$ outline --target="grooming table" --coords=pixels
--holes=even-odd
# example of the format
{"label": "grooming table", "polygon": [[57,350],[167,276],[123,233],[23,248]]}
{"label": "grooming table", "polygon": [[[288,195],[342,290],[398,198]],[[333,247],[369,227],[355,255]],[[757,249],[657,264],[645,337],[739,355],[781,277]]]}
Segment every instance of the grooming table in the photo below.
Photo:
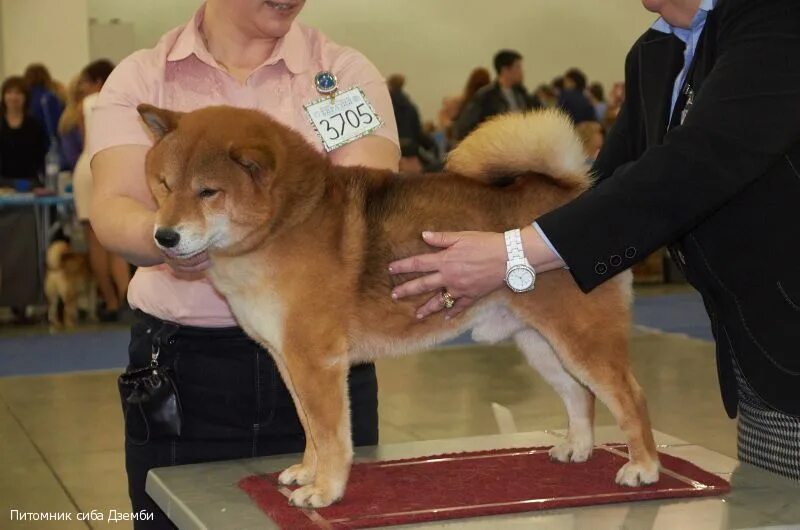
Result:
{"label": "grooming table", "polygon": [[[731,483],[732,492],[724,496],[688,499],[679,498],[607,504],[502,515],[412,524],[385,528],[481,528],[600,530],[607,529],[693,529],[760,528],[770,526],[774,529],[800,528],[800,483],[793,482],[668,435],[655,432],[660,453],[686,460]],[[273,474],[300,460],[298,455],[291,455],[162,468],[150,470],[146,490],[180,529],[207,529],[218,530],[278,528],[238,484],[249,476]],[[356,463],[416,458],[451,453],[548,446],[560,443],[564,435],[563,431],[553,431],[405,443],[356,449]],[[599,427],[596,444],[606,444],[621,440],[616,427]],[[570,465],[562,464],[564,473],[568,473]]]}

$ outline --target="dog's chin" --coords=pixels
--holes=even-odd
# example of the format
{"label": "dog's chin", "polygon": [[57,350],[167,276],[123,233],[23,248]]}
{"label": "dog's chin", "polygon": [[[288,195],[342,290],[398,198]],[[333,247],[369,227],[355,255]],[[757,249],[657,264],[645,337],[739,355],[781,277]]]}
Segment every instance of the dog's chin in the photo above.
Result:
{"label": "dog's chin", "polygon": [[161,249],[165,256],[171,259],[178,260],[187,260],[195,257],[208,250],[209,248],[206,247],[196,250],[181,252],[176,252],[170,249],[161,248]]}

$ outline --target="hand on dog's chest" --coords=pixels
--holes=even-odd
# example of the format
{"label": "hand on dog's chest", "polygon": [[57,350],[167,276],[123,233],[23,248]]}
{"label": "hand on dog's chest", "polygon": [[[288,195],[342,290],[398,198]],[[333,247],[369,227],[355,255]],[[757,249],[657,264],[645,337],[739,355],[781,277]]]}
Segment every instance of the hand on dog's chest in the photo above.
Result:
{"label": "hand on dog's chest", "polygon": [[380,127],[383,123],[360,88],[355,87],[331,96],[327,96],[305,105],[305,109],[310,119],[312,125],[321,140],[326,152],[330,152],[344,145],[370,134]]}

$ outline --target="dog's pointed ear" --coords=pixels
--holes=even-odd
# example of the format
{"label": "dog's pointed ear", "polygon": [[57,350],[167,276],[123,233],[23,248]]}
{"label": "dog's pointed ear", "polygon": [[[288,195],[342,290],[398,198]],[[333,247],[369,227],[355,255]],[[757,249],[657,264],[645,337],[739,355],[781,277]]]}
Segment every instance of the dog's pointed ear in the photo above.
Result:
{"label": "dog's pointed ear", "polygon": [[137,106],[137,110],[145,123],[158,140],[162,139],[166,135],[176,129],[179,121],[183,113],[176,112],[160,108],[147,104],[141,104]]}
{"label": "dog's pointed ear", "polygon": [[265,146],[250,145],[246,146],[239,146],[231,145],[229,148],[229,155],[231,159],[250,175],[253,179],[263,179],[264,176],[274,171],[275,167],[275,155]]}

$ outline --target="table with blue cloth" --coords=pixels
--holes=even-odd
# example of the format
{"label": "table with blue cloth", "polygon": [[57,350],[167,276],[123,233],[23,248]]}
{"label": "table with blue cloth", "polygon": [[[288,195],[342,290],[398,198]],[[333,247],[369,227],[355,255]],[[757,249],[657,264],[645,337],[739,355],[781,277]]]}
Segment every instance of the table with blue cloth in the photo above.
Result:
{"label": "table with blue cloth", "polygon": [[73,202],[72,195],[38,196],[32,193],[13,193],[0,196],[0,275],[0,306],[11,307],[24,307],[43,303],[43,281],[46,268],[45,259],[47,246],[58,227],[53,224],[54,212],[58,215],[71,215]]}

